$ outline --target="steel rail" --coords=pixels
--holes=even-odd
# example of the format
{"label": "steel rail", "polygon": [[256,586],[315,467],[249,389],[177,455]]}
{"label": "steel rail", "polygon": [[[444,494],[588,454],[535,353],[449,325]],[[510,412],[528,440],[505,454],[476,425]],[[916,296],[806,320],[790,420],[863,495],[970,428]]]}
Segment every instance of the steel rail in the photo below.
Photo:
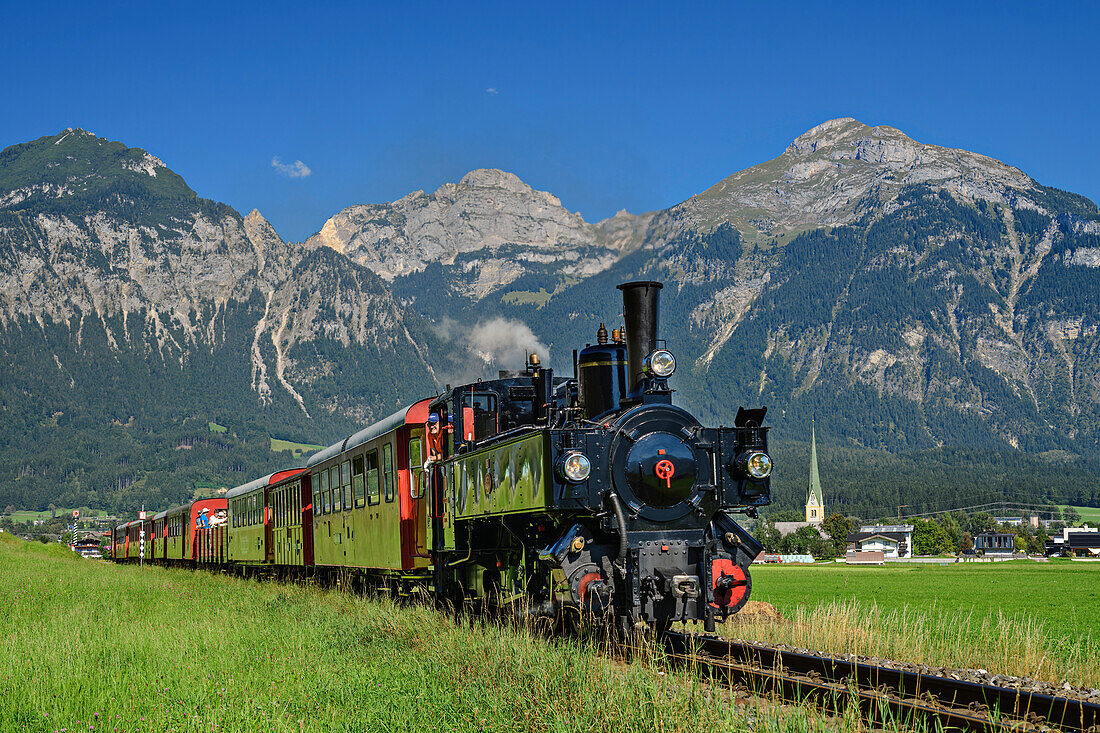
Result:
{"label": "steel rail", "polygon": [[672,656],[678,660],[688,660],[759,693],[774,694],[790,702],[810,702],[839,715],[855,702],[869,721],[877,724],[928,722],[930,730],[936,728],[973,731],[1021,730],[1042,725],[1079,733],[1100,733],[1100,703],[926,674],[840,658],[819,656],[717,638],[670,632],[665,636]]}

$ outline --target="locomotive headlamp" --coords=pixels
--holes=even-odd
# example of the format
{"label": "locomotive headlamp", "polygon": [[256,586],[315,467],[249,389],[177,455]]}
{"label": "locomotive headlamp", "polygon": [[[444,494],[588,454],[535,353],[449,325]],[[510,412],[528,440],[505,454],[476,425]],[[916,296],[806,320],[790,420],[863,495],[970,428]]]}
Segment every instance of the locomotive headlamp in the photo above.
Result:
{"label": "locomotive headlamp", "polygon": [[585,480],[590,476],[591,466],[589,459],[581,453],[577,452],[573,452],[566,455],[559,463],[559,472],[563,478],[571,482],[581,482]]}
{"label": "locomotive headlamp", "polygon": [[645,367],[646,371],[660,378],[667,378],[674,372],[676,365],[675,356],[669,351],[662,348],[651,353],[647,358],[645,362]]}
{"label": "locomotive headlamp", "polygon": [[768,477],[772,471],[773,466],[771,457],[765,453],[757,451],[749,454],[743,463],[745,471],[753,478],[758,479],[763,479]]}

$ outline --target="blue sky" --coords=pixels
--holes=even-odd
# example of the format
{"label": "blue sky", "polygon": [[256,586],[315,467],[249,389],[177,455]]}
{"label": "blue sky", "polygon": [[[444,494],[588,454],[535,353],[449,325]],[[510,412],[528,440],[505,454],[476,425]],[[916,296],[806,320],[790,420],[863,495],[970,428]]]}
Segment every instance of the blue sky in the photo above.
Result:
{"label": "blue sky", "polygon": [[774,157],[799,133],[827,119],[844,116],[898,127],[917,140],[981,152],[1020,167],[1039,181],[1100,200],[1099,51],[1100,12],[1095,4],[1057,3],[623,3],[262,3],[18,3],[0,2],[0,147],[77,126],[155,153],[201,195],[227,202],[244,213],[258,207],[287,239],[302,240],[345,205],[393,200],[417,188],[430,191],[476,167],[506,168],[594,222],[623,208],[636,212],[673,205],[735,171]]}

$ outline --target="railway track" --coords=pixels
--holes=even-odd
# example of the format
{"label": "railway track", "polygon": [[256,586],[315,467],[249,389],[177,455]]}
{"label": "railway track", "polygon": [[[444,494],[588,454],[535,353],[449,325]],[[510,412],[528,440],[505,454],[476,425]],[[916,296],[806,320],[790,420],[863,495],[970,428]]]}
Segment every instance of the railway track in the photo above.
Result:
{"label": "railway track", "polygon": [[907,727],[922,726],[927,730],[1000,731],[1054,730],[1087,733],[1100,733],[1100,703],[901,670],[859,661],[801,653],[711,637],[669,632],[666,637],[671,657],[679,662],[690,662],[734,684],[743,685],[756,694],[771,695],[788,702],[812,703],[833,714],[842,714],[856,704],[871,725],[897,724]]}

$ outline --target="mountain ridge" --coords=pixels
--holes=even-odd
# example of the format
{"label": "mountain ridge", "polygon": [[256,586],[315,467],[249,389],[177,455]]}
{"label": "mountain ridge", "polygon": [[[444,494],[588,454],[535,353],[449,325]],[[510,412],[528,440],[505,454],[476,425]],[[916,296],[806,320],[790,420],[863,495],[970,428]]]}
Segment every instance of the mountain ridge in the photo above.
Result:
{"label": "mountain ridge", "polygon": [[[622,317],[614,285],[633,277],[664,280],[663,332],[682,363],[675,384],[682,402],[710,422],[729,422],[738,404],[768,404],[777,435],[794,439],[814,412],[823,440],[903,453],[953,445],[1100,456],[1100,211],[1086,198],[1042,186],[1022,172],[985,156],[917,143],[897,130],[841,118],[801,134],[776,158],[727,177],[672,208],[590,222],[508,172],[479,168],[429,194],[415,191],[392,203],[347,206],[304,243],[286,243],[258,210],[243,216],[229,206],[201,198],[152,154],[72,129],[0,150],[0,357],[13,365],[0,389],[0,413],[9,419],[0,446],[0,500],[61,495],[66,506],[112,484],[118,502],[148,491],[175,492],[277,466],[263,433],[325,443],[454,378],[492,374],[488,358],[507,359],[502,343],[549,352],[547,361],[568,370],[570,350],[592,339],[596,325]],[[100,457],[92,470],[64,453],[75,440]],[[202,435],[207,420],[231,427],[227,438]],[[187,450],[169,453],[155,435],[177,436]]]}

